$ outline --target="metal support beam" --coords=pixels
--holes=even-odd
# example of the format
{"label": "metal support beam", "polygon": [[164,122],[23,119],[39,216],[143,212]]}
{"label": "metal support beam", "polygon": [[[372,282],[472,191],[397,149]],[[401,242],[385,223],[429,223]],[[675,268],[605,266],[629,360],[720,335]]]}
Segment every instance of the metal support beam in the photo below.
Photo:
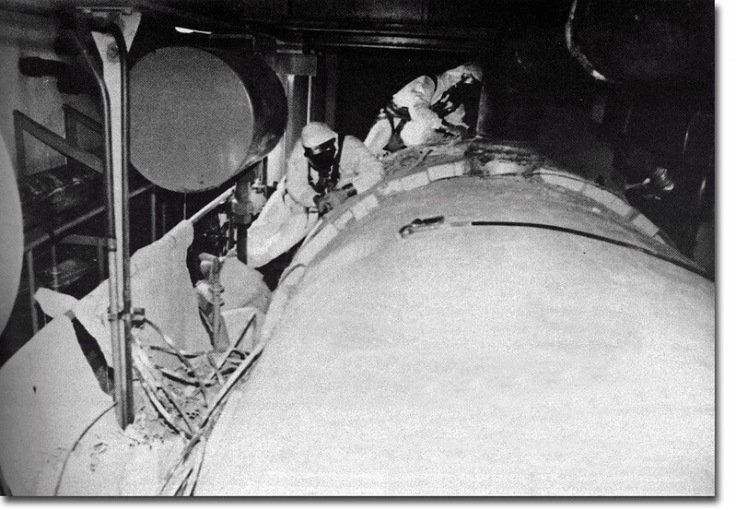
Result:
{"label": "metal support beam", "polygon": [[[108,201],[113,201],[107,213],[112,214],[114,232],[109,241],[110,307],[109,313],[112,339],[116,410],[118,422],[123,429],[134,420],[130,347],[131,333],[131,310],[129,244],[128,189],[129,139],[127,51],[140,23],[140,12],[126,12],[83,10],[84,14],[88,15],[94,41],[102,62],[101,87],[106,105],[106,147],[110,168],[108,174]],[[99,83],[100,75],[92,65]]]}
{"label": "metal support beam", "polygon": [[60,289],[59,274],[60,274],[58,266],[57,245],[52,242],[51,247],[51,264],[52,262],[51,270],[51,274],[52,278],[51,285],[52,290],[57,291]]}
{"label": "metal support beam", "polygon": [[78,162],[98,172],[103,173],[103,165],[100,159],[84,150],[40,124],[21,112],[17,110],[13,112],[17,154],[17,162],[19,175],[26,175],[26,171],[24,134],[28,133],[37,139],[66,157]]}

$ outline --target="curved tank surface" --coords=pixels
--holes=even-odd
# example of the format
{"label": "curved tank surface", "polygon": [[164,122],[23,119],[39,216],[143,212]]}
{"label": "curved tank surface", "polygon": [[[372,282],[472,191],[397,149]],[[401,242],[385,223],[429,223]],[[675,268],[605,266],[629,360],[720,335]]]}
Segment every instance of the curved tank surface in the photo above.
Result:
{"label": "curved tank surface", "polygon": [[409,148],[386,162],[387,179],[328,214],[303,244],[275,291],[264,328],[265,349],[246,383],[229,400],[211,435],[195,494],[199,495],[714,495],[714,285],[699,268],[668,245],[655,226],[615,194],[518,148],[477,141],[453,146]]}
{"label": "curved tank surface", "polygon": [[219,186],[268,154],[283,134],[287,119],[286,96],[277,75],[257,55],[188,47],[166,47],[154,51],[143,57],[130,71],[131,161],[142,174],[156,185],[173,191],[186,192],[207,190]]}
{"label": "curved tank surface", "polygon": [[0,187],[0,238],[2,242],[0,249],[0,333],[4,329],[12,311],[15,301],[22,269],[24,239],[21,203],[15,173],[4,140],[0,134],[0,177],[2,181]]}

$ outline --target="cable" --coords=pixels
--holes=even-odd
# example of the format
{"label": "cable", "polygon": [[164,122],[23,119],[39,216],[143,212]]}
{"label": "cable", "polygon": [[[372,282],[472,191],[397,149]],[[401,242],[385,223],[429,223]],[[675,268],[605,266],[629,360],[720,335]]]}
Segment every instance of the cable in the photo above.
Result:
{"label": "cable", "polygon": [[[596,240],[637,251],[680,267],[700,276],[710,281],[714,281],[712,277],[705,271],[692,265],[673,257],[666,256],[644,247],[634,244],[579,230],[547,224],[520,222],[488,221],[471,221],[468,225],[475,226],[511,226],[556,231]],[[453,226],[462,226],[465,224],[461,223]]]}
{"label": "cable", "polygon": [[188,358],[197,358],[205,355],[208,353],[205,351],[199,351],[191,352],[180,350],[177,351],[170,349],[165,348],[161,346],[155,345],[146,345],[142,347],[147,349],[154,350],[172,355],[178,357],[179,355],[184,356]]}
{"label": "cable", "polygon": [[213,363],[212,365],[215,370],[209,380],[211,382],[216,378],[218,378],[223,367],[232,354],[237,348],[242,339],[244,338],[249,329],[251,325],[256,323],[256,313],[253,313],[250,319],[236,341],[232,343],[231,347],[228,349],[220,362],[216,364]]}
{"label": "cable", "polygon": [[[207,441],[209,437],[208,434],[214,425],[211,418],[224,407],[223,401],[224,401],[235,384],[245,373],[260,355],[266,345],[260,342],[231,375],[227,382],[220,390],[214,401],[201,421],[200,428],[190,440],[183,450],[180,461],[170,469],[166,476],[159,495],[164,495],[163,493],[169,485],[178,471],[187,461],[189,456],[197,444],[201,441]],[[197,470],[198,476],[204,456],[204,455],[201,456]],[[184,477],[189,476],[189,471]]]}
{"label": "cable", "polygon": [[116,402],[114,402],[101,412],[81,433],[74,443],[64,459],[54,491],[53,495],[57,496],[59,491],[65,470],[72,453],[73,453],[83,438],[92,427],[108,412],[116,406]]}
{"label": "cable", "polygon": [[203,382],[197,374],[193,366],[187,359],[178,349],[172,340],[163,332],[161,328],[154,323],[149,318],[144,318],[145,323],[151,326],[174,352],[179,359],[191,372],[196,381],[202,395],[205,407],[209,407],[209,403],[205,391],[205,386]]}

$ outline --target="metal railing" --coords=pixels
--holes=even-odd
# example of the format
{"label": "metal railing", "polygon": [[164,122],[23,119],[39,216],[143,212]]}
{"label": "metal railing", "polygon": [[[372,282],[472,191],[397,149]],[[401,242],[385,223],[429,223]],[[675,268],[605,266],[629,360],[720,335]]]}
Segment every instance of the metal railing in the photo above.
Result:
{"label": "metal railing", "polygon": [[[64,115],[65,137],[60,136],[19,111],[13,111],[14,121],[18,171],[21,176],[26,173],[25,134],[30,135],[62,155],[102,174],[103,164],[100,158],[80,148],[77,133],[78,126],[82,125],[94,132],[101,133],[103,125],[68,105],[63,105]],[[24,247],[32,330],[34,334],[40,329],[40,322],[34,296],[37,289],[35,278],[34,250],[50,242],[51,260],[52,290],[59,290],[57,250],[57,244],[71,244],[95,246],[97,250],[99,278],[103,281],[105,277],[104,255],[107,241],[104,237],[74,235],[71,230],[105,211],[105,206],[101,205],[69,221],[26,240]],[[155,185],[148,184],[130,193],[130,199],[150,191],[151,203],[151,233],[152,241],[156,241],[156,202]]]}

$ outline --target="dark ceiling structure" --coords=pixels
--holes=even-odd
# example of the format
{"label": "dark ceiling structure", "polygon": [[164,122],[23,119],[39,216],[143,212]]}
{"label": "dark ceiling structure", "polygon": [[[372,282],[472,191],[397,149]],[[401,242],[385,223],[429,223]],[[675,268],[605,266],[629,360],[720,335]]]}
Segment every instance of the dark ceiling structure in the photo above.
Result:
{"label": "dark ceiling structure", "polygon": [[517,63],[523,67],[559,58],[560,45],[575,43],[593,67],[614,81],[661,81],[668,80],[695,81],[712,78],[714,63],[714,3],[707,0],[624,0],[613,2],[602,0],[400,0],[137,0],[6,0],[5,7],[29,12],[54,13],[80,7],[127,7],[139,10],[151,20],[224,35],[268,38],[299,46],[304,52],[351,48],[397,49],[504,55],[513,47],[516,55],[507,64]]}

